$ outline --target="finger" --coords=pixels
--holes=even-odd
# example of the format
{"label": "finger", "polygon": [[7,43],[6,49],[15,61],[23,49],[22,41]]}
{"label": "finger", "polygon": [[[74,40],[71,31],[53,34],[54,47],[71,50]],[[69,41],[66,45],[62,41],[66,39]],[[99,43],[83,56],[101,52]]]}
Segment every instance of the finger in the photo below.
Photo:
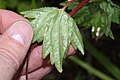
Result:
{"label": "finger", "polygon": [[[49,65],[45,66],[42,66],[44,67],[40,68],[37,70],[28,74],[28,80],[40,80],[41,79],[46,75],[52,70],[53,66]],[[24,75],[22,76],[21,76],[20,80],[26,80],[26,76]]]}
{"label": "finger", "polygon": [[[28,66],[28,72],[30,72],[42,66],[43,64],[42,51],[42,46],[36,46],[38,47],[34,48],[30,54],[30,56]],[[25,64],[22,74],[25,74],[26,72],[26,66]]]}
{"label": "finger", "polygon": [[0,33],[3,34],[8,28],[9,26],[10,28],[10,24],[11,25],[15,22],[20,20],[24,21],[28,21],[28,20],[19,15],[14,12],[6,10],[4,10],[0,9]]}
{"label": "finger", "polygon": [[[48,56],[47,58],[43,60],[42,55],[42,46],[37,46],[37,47],[33,49],[34,50],[30,53],[30,57],[28,67],[28,72],[29,72],[33,71],[39,67],[46,65],[50,65],[50,61]],[[69,48],[68,52],[68,56],[73,55],[75,52],[74,47],[73,49],[72,44]],[[26,70],[26,66],[25,65],[23,72],[24,75],[26,72],[25,68]]]}
{"label": "finger", "polygon": [[68,50],[68,56],[75,54],[76,51],[75,50],[71,44]]}
{"label": "finger", "polygon": [[[32,29],[30,25],[27,22],[23,21],[19,21],[15,23],[8,28],[10,29],[6,29],[8,30],[4,32],[0,38],[0,60],[1,60],[0,62],[2,62],[2,65],[3,67],[0,66],[0,73],[2,73],[4,75],[6,75],[1,77],[5,78],[7,78],[3,80],[12,80],[9,78],[13,77],[13,76],[15,72],[15,70],[17,70],[22,62],[28,50],[31,43],[31,42],[33,35]],[[8,69],[7,71],[8,68],[10,73],[8,73]],[[6,76],[9,76],[8,79]],[[4,73],[1,72],[4,71]]]}
{"label": "finger", "polygon": [[[36,49],[35,47],[31,53],[29,62],[28,71],[29,72],[31,72],[31,74],[28,75],[30,75],[29,78],[29,79],[34,80],[38,80],[42,78],[44,76],[52,70],[51,68],[53,68],[53,67],[50,63],[50,61],[48,57],[47,58],[43,60],[42,57],[42,46],[37,46]],[[68,56],[73,55],[75,52],[74,47],[73,49],[72,44],[69,48],[68,52]],[[26,70],[25,71],[26,67],[25,66],[23,72],[24,76],[22,76],[20,80],[25,80],[26,78],[25,74],[27,73],[25,72]],[[48,67],[49,69],[48,70],[44,69],[47,70],[45,72],[46,74],[42,74],[44,73],[43,70],[44,72],[43,67],[44,66],[48,66],[48,65],[52,67]],[[40,72],[42,71],[43,73]],[[40,71],[37,71],[38,70]],[[31,75],[32,74],[32,77]],[[36,76],[37,75],[39,76]]]}

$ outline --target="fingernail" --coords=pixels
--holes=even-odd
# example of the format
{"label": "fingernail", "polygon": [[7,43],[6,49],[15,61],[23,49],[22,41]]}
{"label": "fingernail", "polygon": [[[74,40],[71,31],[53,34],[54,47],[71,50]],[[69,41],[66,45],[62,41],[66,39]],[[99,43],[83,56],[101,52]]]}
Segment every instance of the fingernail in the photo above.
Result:
{"label": "fingernail", "polygon": [[31,42],[33,33],[32,32],[32,28],[31,27],[27,22],[23,21],[18,21],[14,23],[10,28],[9,33],[12,38],[19,43],[22,43],[20,44],[25,45]]}

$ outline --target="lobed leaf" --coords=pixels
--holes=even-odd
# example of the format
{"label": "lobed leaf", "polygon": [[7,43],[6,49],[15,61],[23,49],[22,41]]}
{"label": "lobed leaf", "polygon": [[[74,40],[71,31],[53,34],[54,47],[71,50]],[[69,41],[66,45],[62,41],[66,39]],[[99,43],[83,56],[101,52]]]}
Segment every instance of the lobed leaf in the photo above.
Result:
{"label": "lobed leaf", "polygon": [[33,41],[33,42],[37,41],[38,43],[43,41],[43,48],[42,52],[43,54],[43,58],[46,58],[49,54],[50,56],[50,58],[51,64],[55,64],[55,66],[59,72],[62,72],[62,63],[64,59],[66,56],[68,49],[70,45],[71,42],[75,49],[77,49],[77,48],[82,52],[80,53],[84,54],[83,46],[82,37],[77,26],[75,22],[64,10],[51,7],[44,7],[46,8],[35,9],[28,11],[27,11],[21,13],[25,15],[24,16],[28,18],[32,18],[33,19],[30,23],[32,26],[34,34]]}

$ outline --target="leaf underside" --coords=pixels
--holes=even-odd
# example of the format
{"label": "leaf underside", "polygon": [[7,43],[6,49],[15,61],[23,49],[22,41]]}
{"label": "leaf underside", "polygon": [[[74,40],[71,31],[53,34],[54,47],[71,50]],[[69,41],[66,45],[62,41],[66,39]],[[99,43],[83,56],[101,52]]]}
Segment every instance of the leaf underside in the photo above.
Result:
{"label": "leaf underside", "polygon": [[43,48],[42,50],[43,58],[46,58],[49,54],[50,56],[50,60],[52,65],[55,64],[55,66],[59,72],[62,72],[62,64],[63,60],[66,56],[68,49],[71,43],[76,50],[77,48],[82,52],[80,53],[84,54],[83,46],[82,37],[77,26],[75,22],[66,12],[61,9],[59,9],[52,7],[47,7],[43,8],[35,9],[28,11],[22,12],[20,13],[25,15],[23,16],[29,18],[32,18],[32,21],[30,23],[33,29],[34,36],[33,39],[33,44],[36,40],[38,43],[43,41]]}

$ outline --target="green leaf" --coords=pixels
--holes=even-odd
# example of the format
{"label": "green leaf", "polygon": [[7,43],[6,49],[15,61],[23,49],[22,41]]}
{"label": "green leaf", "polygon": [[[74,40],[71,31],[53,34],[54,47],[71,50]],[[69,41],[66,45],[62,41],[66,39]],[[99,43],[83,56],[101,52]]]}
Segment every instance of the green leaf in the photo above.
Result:
{"label": "green leaf", "polygon": [[[81,8],[73,17],[75,20],[77,24],[79,24],[83,25],[86,20],[87,20],[89,15],[90,15],[90,11],[88,6],[84,6],[86,7]],[[80,17],[80,15],[81,15],[81,16]]]}
{"label": "green leaf", "polygon": [[[76,23],[73,23],[71,27],[70,25],[70,31],[71,35],[70,33],[71,38],[69,39],[71,39],[71,43],[72,43],[75,49],[77,49],[78,48],[82,53],[84,55],[83,45],[82,38],[81,34],[79,34],[79,29],[77,27]],[[72,22],[74,22],[72,18],[71,21],[69,24]],[[74,27],[73,28],[73,26],[74,26]]]}
{"label": "green leaf", "polygon": [[69,4],[68,10],[72,10],[80,3],[77,1],[75,2],[73,2],[70,6]]}
{"label": "green leaf", "polygon": [[33,28],[34,35],[33,40],[33,42],[37,41],[38,42],[42,42],[43,40],[43,49],[42,54],[43,52],[43,58],[46,58],[50,53],[50,58],[51,64],[55,64],[55,66],[59,72],[62,72],[62,63],[64,58],[66,57],[68,49],[71,43],[74,47],[76,50],[77,48],[82,52],[80,53],[84,54],[83,46],[82,37],[78,28],[75,22],[64,10],[55,8],[53,7],[44,7],[46,8],[34,9],[29,11],[21,12],[24,16],[28,18],[32,18],[33,20],[30,22]]}
{"label": "green leaf", "polygon": [[114,14],[112,16],[112,22],[119,24],[120,20],[120,8],[114,7]]}

